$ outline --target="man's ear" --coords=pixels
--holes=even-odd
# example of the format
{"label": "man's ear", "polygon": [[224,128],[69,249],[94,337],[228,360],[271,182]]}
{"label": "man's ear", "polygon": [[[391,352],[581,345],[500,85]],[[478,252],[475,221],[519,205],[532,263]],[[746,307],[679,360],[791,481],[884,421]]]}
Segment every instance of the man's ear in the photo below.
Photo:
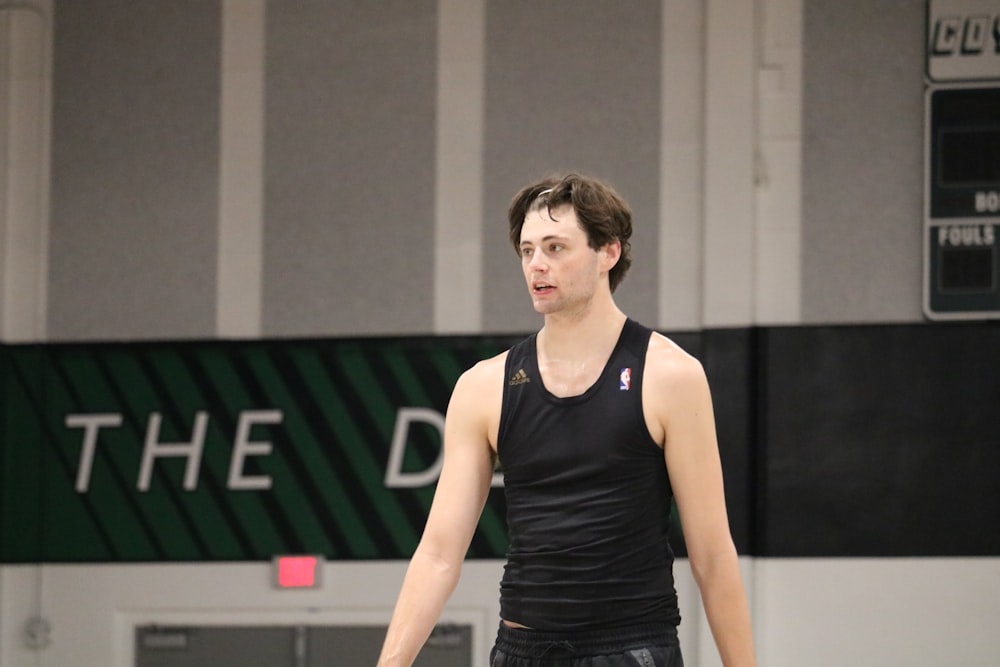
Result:
{"label": "man's ear", "polygon": [[621,241],[615,240],[604,245],[599,252],[601,256],[603,265],[603,270],[610,271],[617,263],[621,256]]}

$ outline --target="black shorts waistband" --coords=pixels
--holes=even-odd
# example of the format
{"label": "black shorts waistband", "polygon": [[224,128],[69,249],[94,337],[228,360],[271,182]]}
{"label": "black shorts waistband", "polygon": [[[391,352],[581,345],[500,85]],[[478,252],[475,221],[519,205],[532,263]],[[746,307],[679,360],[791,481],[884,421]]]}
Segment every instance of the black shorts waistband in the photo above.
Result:
{"label": "black shorts waistband", "polygon": [[677,628],[668,624],[647,624],[610,628],[589,629],[568,631],[549,631],[510,627],[500,622],[495,647],[509,655],[529,658],[541,655],[582,656],[618,652],[636,648],[652,646],[678,646]]}

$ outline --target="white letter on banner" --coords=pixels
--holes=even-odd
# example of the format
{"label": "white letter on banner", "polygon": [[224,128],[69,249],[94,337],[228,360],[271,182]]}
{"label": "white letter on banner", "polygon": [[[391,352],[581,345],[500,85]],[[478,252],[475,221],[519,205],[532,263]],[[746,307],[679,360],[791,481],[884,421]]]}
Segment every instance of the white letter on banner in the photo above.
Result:
{"label": "white letter on banner", "polygon": [[183,486],[186,491],[196,489],[208,418],[207,412],[199,411],[196,414],[191,443],[157,443],[162,419],[160,413],[151,413],[147,428],[142,460],[137,488],[141,491],[148,491],[155,457],[180,457],[187,458]]}
{"label": "white letter on banner", "polygon": [[424,422],[437,428],[443,443],[444,425],[444,417],[432,409],[407,407],[398,409],[384,481],[387,488],[413,488],[427,486],[433,484],[440,474],[443,464],[443,447],[434,463],[423,472],[415,473],[403,473],[402,468],[410,422]]}
{"label": "white letter on banner", "polygon": [[84,493],[88,490],[92,465],[96,447],[98,432],[101,427],[119,427],[122,423],[122,415],[117,413],[109,413],[105,414],[77,414],[67,415],[65,419],[66,426],[70,428],[85,428],[84,436],[75,488],[78,493]]}
{"label": "white letter on banner", "polygon": [[254,424],[278,424],[282,422],[283,414],[280,410],[260,410],[258,411],[240,411],[238,426],[228,476],[227,488],[242,490],[266,490],[272,488],[272,478],[268,475],[247,476],[243,475],[243,464],[247,456],[261,456],[271,454],[273,444],[269,441],[249,441],[250,430]]}
{"label": "white letter on banner", "polygon": [[[384,482],[386,488],[413,488],[431,485],[438,479],[443,465],[443,442],[445,421],[443,416],[436,411],[424,408],[399,408],[397,415]],[[410,422],[421,421],[436,427],[441,437],[442,447],[435,462],[422,473],[403,473],[402,468]],[[505,485],[502,471],[496,470],[491,481],[491,487],[501,488]]]}

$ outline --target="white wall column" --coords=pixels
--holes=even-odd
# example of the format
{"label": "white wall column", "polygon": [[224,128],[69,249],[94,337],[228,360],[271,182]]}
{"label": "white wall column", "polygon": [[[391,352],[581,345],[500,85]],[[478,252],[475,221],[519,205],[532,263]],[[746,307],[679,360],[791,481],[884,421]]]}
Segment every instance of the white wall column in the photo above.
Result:
{"label": "white wall column", "polygon": [[216,333],[221,337],[258,337],[261,333],[263,202],[265,0],[224,0],[222,7],[222,51],[220,105],[220,174]]}
{"label": "white wall column", "polygon": [[434,330],[437,334],[479,332],[482,321],[482,247],[481,228],[483,175],[485,0],[440,0],[438,7],[438,63],[435,222]]}
{"label": "white wall column", "polygon": [[753,323],[755,271],[755,226],[754,157],[756,122],[755,118],[756,52],[755,45],[756,3],[706,0],[704,214],[703,325],[707,327],[744,326]]}
{"label": "white wall column", "polygon": [[802,0],[758,0],[763,4],[759,17],[759,68],[757,74],[758,113],[755,228],[757,244],[756,252],[755,319],[756,324],[797,324],[801,322],[801,225],[802,73]]}
{"label": "white wall column", "polygon": [[659,326],[669,330],[698,329],[702,325],[703,293],[702,281],[704,246],[703,226],[705,57],[705,9],[702,0],[664,0],[662,6],[662,38],[660,207],[659,290]]}
{"label": "white wall column", "polygon": [[45,340],[47,319],[49,159],[52,74],[51,69],[52,9],[50,0],[38,0],[12,4],[0,2],[0,338],[8,343]]}

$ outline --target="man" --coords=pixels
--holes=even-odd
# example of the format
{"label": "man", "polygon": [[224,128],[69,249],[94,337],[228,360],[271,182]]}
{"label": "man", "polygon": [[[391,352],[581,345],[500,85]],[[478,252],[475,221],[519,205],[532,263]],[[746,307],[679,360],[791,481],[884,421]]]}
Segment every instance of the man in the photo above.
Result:
{"label": "man", "polygon": [[508,212],[511,239],[519,254],[534,309],[545,317],[540,331],[502,354],[479,363],[458,379],[448,408],[444,436],[444,464],[423,536],[412,558],[382,649],[379,666],[410,665],[434,626],[459,577],[462,562],[487,496],[497,456],[504,470],[510,545],[501,587],[500,623],[490,667],[647,665],[681,667],[676,628],[679,620],[668,534],[671,497],[676,499],[691,564],[719,652],[726,667],[755,665],[749,615],[728,522],[710,392],[701,364],[666,338],[628,319],[612,297],[630,267],[631,210],[614,190],[594,179],[572,175],[531,185],[516,195]]}

